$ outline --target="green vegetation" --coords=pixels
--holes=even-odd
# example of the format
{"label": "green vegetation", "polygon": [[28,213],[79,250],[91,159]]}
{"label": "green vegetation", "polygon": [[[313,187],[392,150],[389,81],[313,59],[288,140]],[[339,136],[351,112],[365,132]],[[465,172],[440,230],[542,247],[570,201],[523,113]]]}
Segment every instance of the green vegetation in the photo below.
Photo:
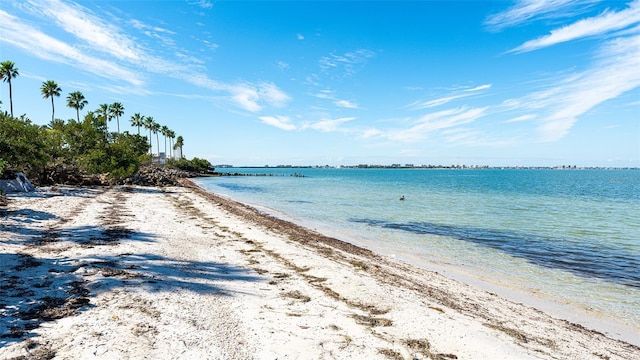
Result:
{"label": "green vegetation", "polygon": [[90,174],[109,173],[110,177],[119,178],[131,176],[137,171],[148,149],[146,138],[138,135],[132,135],[127,132],[113,136],[112,140],[107,142],[104,136],[104,120],[90,112],[81,123],[71,119],[66,122],[57,120],[45,127],[32,124],[28,118],[14,118],[3,112],[0,116],[0,150],[7,170],[23,171],[30,177],[37,178],[49,169],[58,166],[62,166],[75,169],[79,172]]}
{"label": "green vegetation", "polygon": [[59,97],[62,90],[55,81],[50,80],[43,82],[41,89],[41,93],[44,99],[51,98],[52,110],[52,114],[51,123],[53,123],[55,119],[54,118],[55,110],[54,101],[54,97]]}
{"label": "green vegetation", "polygon": [[166,166],[170,168],[174,168],[186,171],[193,172],[205,173],[213,170],[211,163],[205,159],[200,159],[195,156],[192,160],[188,160],[183,158],[175,160],[168,160]]}
{"label": "green vegetation", "polygon": [[47,145],[50,141],[44,137],[46,133],[40,126],[32,124],[30,120],[23,116],[20,118],[14,118],[5,113],[0,113],[0,152],[5,163],[5,169],[10,170],[23,171],[29,175],[32,174],[45,167],[50,156],[47,152]]}
{"label": "green vegetation", "polygon": [[14,63],[8,60],[0,63],[0,77],[4,82],[8,82],[9,87],[10,105],[11,116],[13,117],[13,113],[12,90],[12,84],[11,80],[19,75],[19,72]]}
{"label": "green vegetation", "polygon": [[[151,117],[135,113],[131,118],[131,125],[138,128],[138,133],[120,132],[119,122],[125,111],[123,104],[116,102],[112,104],[100,104],[98,109],[88,112],[81,118],[80,110],[84,109],[88,102],[80,91],[68,93],[66,106],[76,110],[76,119],[63,120],[55,118],[54,97],[59,97],[62,90],[54,80],[44,81],[40,90],[45,99],[51,98],[52,116],[51,121],[45,126],[36,125],[25,114],[14,118],[11,88],[11,81],[20,74],[12,61],[5,61],[0,64],[0,75],[3,81],[8,82],[11,106],[11,113],[0,111],[0,174],[4,171],[24,171],[31,179],[44,179],[51,169],[64,169],[86,174],[107,174],[112,178],[126,178],[136,173],[141,165],[153,163],[152,133],[156,135],[157,155],[160,151],[159,133],[165,137],[165,154],[167,149],[167,137],[172,143],[177,134],[165,126],[160,125]],[[167,166],[189,171],[206,172],[212,166],[207,160],[195,158],[191,160],[181,159],[168,161]],[[117,132],[109,132],[108,124],[114,118],[117,123]],[[178,135],[178,141],[168,150],[182,148],[184,139]],[[149,130],[149,137],[140,135],[140,126]]]}

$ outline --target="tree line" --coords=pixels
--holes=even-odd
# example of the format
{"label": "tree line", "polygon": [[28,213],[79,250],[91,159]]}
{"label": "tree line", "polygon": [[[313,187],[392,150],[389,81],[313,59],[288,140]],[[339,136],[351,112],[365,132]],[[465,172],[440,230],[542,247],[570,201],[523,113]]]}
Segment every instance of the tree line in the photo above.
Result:
{"label": "tree line", "polygon": [[[168,165],[179,167],[194,165],[187,160],[183,159],[182,150],[184,139],[166,126],[162,126],[151,117],[136,113],[129,118],[131,126],[137,128],[137,134],[131,134],[127,131],[120,132],[120,122],[125,109],[122,103],[100,104],[97,109],[88,112],[81,118],[80,112],[89,104],[80,90],[70,92],[66,98],[66,106],[76,110],[76,119],[63,120],[55,118],[55,98],[60,97],[62,90],[54,80],[43,81],[40,91],[44,99],[51,99],[51,120],[48,125],[42,126],[35,125],[25,114],[15,118],[12,97],[12,82],[20,73],[13,62],[8,60],[0,63],[0,78],[9,85],[10,112],[0,110],[0,175],[4,170],[23,171],[30,177],[42,178],[42,174],[52,168],[61,167],[71,168],[81,173],[94,174],[108,173],[113,178],[124,178],[135,174],[141,165],[153,163],[153,149],[152,134],[156,135],[156,150],[160,154],[159,133],[164,137],[164,149],[167,154],[167,140],[169,140],[170,159],[174,157],[174,152],[180,149],[180,160],[168,160]],[[206,160],[194,158],[194,164],[211,166]],[[109,131],[109,124],[112,120],[116,120],[116,131]],[[140,134],[141,128],[149,131],[148,138]]]}

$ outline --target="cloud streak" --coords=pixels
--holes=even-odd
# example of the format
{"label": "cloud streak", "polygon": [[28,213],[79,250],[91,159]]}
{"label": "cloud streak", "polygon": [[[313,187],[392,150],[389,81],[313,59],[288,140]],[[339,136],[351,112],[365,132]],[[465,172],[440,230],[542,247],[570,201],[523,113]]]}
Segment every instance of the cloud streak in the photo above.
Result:
{"label": "cloud streak", "polygon": [[640,34],[632,37],[625,37],[612,40],[603,47],[592,68],[568,79],[549,91],[532,94],[530,104],[534,106],[540,102],[550,103],[552,111],[543,119],[539,130],[544,141],[555,141],[565,136],[580,116],[593,108],[606,101],[617,97],[624,93],[640,86],[640,71],[638,71],[638,56],[640,52]]}
{"label": "cloud streak", "polygon": [[462,125],[469,124],[486,115],[488,108],[484,107],[480,108],[459,107],[459,108],[450,109],[426,114],[419,118],[412,121],[410,126],[402,129],[393,129],[385,131],[381,130],[371,129],[366,132],[364,136],[368,138],[384,138],[399,142],[408,143],[412,143],[424,140],[436,132],[457,127]]}
{"label": "cloud streak", "polygon": [[258,118],[264,123],[271,126],[284,130],[289,131],[295,130],[298,128],[293,124],[291,122],[288,116],[262,116]]}
{"label": "cloud streak", "polygon": [[[14,46],[45,60],[61,63],[93,74],[116,83],[127,83],[140,89],[129,93],[149,93],[142,88],[145,84],[145,74],[150,73],[165,76],[214,91],[229,92],[228,98],[232,103],[246,111],[254,112],[261,111],[265,106],[282,107],[291,98],[273,83],[258,83],[254,84],[247,82],[228,84],[211,79],[202,71],[204,62],[190,56],[183,50],[176,48],[174,41],[170,37],[176,33],[164,28],[148,25],[136,19],[128,20],[127,24],[149,38],[157,40],[162,46],[156,46],[156,51],[167,47],[173,52],[163,57],[157,55],[139,45],[139,41],[115,25],[122,20],[110,17],[108,21],[80,5],[64,3],[58,0],[32,0],[19,8],[41,19],[40,23],[53,25],[72,37],[70,41],[60,36],[55,37],[37,28],[0,9],[0,41]],[[194,5],[209,7],[210,2],[201,1]],[[119,84],[105,88],[123,88]]]}
{"label": "cloud streak", "polygon": [[499,31],[505,28],[509,27],[540,18],[559,18],[574,15],[579,12],[585,11],[594,3],[600,0],[583,0],[578,4],[573,0],[519,0],[511,7],[503,12],[489,16],[485,21],[485,25],[490,29],[494,31]]}
{"label": "cloud streak", "polygon": [[343,117],[345,118],[332,119],[328,119],[322,120],[304,125],[303,128],[308,128],[316,130],[323,132],[347,131],[341,128],[342,124],[352,121],[356,119],[355,117]]}
{"label": "cloud streak", "polygon": [[357,71],[357,66],[362,66],[366,64],[369,58],[375,57],[375,52],[365,49],[359,49],[359,50],[348,52],[342,55],[332,54],[322,57],[319,61],[320,70],[327,74],[336,74],[340,76],[352,77]]}
{"label": "cloud streak", "polygon": [[490,89],[492,85],[490,84],[486,84],[471,88],[466,88],[458,92],[451,95],[430,100],[426,101],[417,101],[410,104],[405,107],[412,110],[419,110],[431,108],[440,106],[448,103],[455,100],[468,97],[475,95],[477,92]]}
{"label": "cloud streak", "polygon": [[116,78],[135,86],[141,86],[143,82],[142,76],[138,73],[126,67],[111,61],[87,55],[77,48],[55,38],[23,22],[16,17],[0,9],[0,41],[22,49],[35,55],[43,59],[60,63],[79,68],[98,76],[108,79]]}
{"label": "cloud streak", "polygon": [[625,28],[640,23],[640,1],[637,0],[630,4],[630,8],[617,12],[605,12],[599,16],[585,19],[576,22],[572,24],[558,29],[552,30],[550,34],[533,40],[528,41],[510,51],[515,53],[527,52],[586,37],[594,36]]}

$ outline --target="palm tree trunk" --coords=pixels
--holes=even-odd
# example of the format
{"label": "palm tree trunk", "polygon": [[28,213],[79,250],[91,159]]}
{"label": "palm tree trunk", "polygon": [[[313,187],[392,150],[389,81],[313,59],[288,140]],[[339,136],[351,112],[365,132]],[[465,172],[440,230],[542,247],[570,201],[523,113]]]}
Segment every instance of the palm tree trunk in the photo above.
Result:
{"label": "palm tree trunk", "polygon": [[8,83],[9,83],[10,99],[10,105],[11,117],[15,116],[14,115],[13,109],[12,96],[12,89],[11,78],[9,78]]}
{"label": "palm tree trunk", "polygon": [[117,125],[118,135],[120,133],[119,124],[119,117],[117,117]]}
{"label": "palm tree trunk", "polygon": [[54,117],[55,111],[54,102],[54,98],[55,97],[51,96],[52,106],[52,125],[54,122]]}
{"label": "palm tree trunk", "polygon": [[77,112],[77,118],[78,124],[80,122],[79,119],[79,108],[76,108]]}
{"label": "palm tree trunk", "polygon": [[157,142],[158,156],[159,159],[159,148],[160,150],[159,145],[159,139],[157,131],[156,133]]}
{"label": "palm tree trunk", "polygon": [[150,128],[150,137],[149,135],[150,143],[150,155],[153,155],[152,150],[152,132]]}

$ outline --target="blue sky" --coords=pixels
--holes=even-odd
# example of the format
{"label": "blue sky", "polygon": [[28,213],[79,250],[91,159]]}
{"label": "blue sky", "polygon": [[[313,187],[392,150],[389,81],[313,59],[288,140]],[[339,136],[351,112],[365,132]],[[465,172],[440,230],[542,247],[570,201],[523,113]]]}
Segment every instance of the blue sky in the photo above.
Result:
{"label": "blue sky", "polygon": [[[12,60],[21,74],[13,80],[14,114],[26,114],[36,124],[47,124],[51,117],[50,101],[42,98],[39,88],[44,80],[55,80],[63,90],[56,102],[56,118],[75,119],[75,110],[65,106],[67,93],[80,90],[89,102],[84,111],[97,109],[101,103],[121,102],[126,107],[120,130],[135,132],[127,120],[136,112],[152,117],[185,138],[184,156],[206,158],[214,164],[253,165],[335,165],[411,163],[422,164],[640,166],[640,1],[552,0],[482,1],[172,1],[121,1],[3,0],[0,4],[0,60]],[[2,110],[9,110],[8,84],[1,83]]]}

